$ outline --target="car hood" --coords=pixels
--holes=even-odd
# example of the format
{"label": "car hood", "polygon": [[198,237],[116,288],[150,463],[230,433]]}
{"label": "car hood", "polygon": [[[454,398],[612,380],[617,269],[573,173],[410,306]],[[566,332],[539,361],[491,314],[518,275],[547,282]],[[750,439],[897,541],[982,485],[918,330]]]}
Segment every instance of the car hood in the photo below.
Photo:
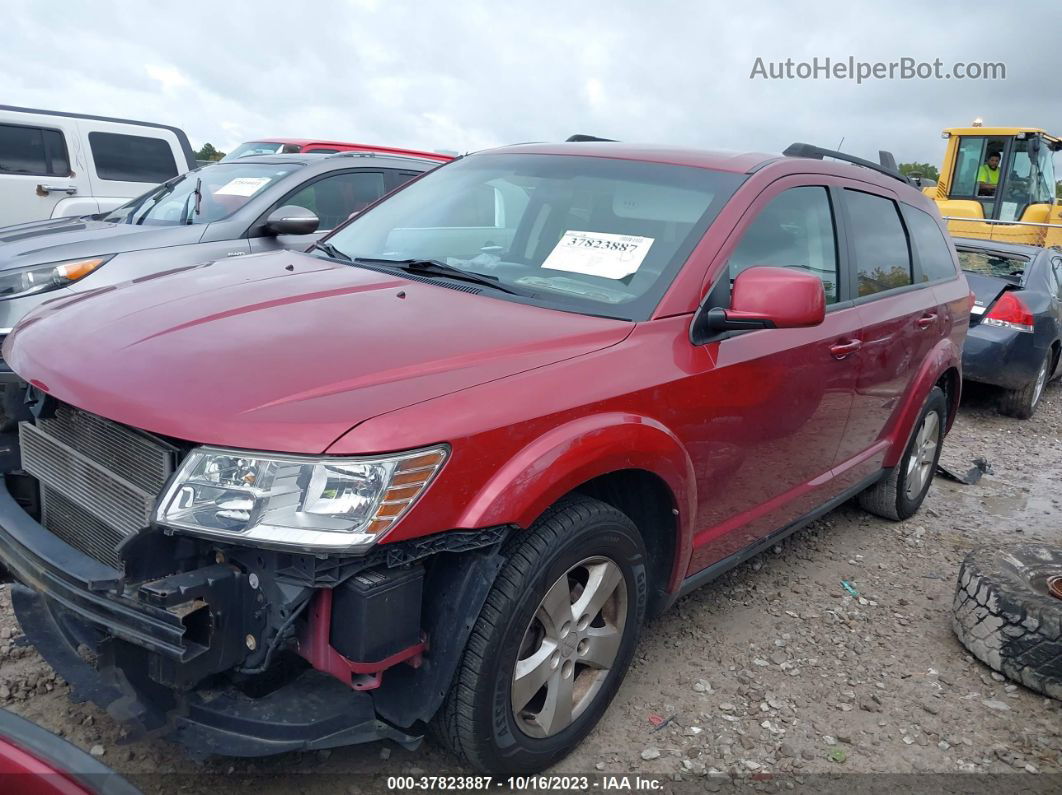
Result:
{"label": "car hood", "polygon": [[143,226],[105,222],[88,217],[50,219],[0,228],[0,271],[81,257],[88,257],[198,242],[203,235],[207,225],[181,226]]}
{"label": "car hood", "polygon": [[478,288],[459,282],[422,283],[293,252],[278,252],[163,274],[51,301],[29,314],[4,344],[4,359],[23,379],[67,403],[129,425],[177,439],[229,447],[319,454],[355,425],[380,414],[613,345],[631,333],[632,323],[540,308],[478,294]]}

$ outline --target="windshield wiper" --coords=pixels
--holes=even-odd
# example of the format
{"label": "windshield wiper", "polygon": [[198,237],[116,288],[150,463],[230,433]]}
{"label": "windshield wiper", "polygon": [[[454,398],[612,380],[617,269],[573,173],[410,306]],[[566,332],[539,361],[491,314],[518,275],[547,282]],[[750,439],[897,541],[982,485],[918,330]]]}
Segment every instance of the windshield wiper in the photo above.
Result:
{"label": "windshield wiper", "polygon": [[178,183],[175,182],[167,186],[164,186],[152,199],[150,204],[145,208],[137,220],[133,220],[140,208],[136,208],[131,211],[126,222],[131,224],[142,225],[147,216],[150,212],[161,200],[174,191]]}
{"label": "windshield wiper", "polygon": [[310,250],[318,249],[325,252],[330,258],[351,262],[351,257],[339,250],[333,244],[323,241],[316,241],[310,248]]}
{"label": "windshield wiper", "polygon": [[438,260],[430,259],[397,259],[357,257],[352,260],[356,263],[376,264],[394,267],[407,272],[430,276],[436,276],[450,278],[484,286],[513,295],[523,295],[523,293],[503,285],[497,277],[479,273],[474,271],[467,271]]}

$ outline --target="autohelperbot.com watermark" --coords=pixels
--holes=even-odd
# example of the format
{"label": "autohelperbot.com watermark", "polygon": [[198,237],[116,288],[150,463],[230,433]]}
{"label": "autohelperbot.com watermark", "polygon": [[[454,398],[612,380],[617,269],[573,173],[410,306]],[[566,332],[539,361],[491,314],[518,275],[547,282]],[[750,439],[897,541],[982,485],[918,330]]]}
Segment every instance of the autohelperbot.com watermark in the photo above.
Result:
{"label": "autohelperbot.com watermark", "polygon": [[756,57],[749,75],[750,79],[777,80],[850,80],[860,83],[877,80],[1005,80],[1007,76],[1006,64],[1002,62],[966,62],[958,61],[947,64],[939,57],[929,61],[908,57],[903,57],[890,61],[865,61],[857,59],[853,56],[837,59],[816,56],[808,60],[796,60],[792,58],[773,60]]}

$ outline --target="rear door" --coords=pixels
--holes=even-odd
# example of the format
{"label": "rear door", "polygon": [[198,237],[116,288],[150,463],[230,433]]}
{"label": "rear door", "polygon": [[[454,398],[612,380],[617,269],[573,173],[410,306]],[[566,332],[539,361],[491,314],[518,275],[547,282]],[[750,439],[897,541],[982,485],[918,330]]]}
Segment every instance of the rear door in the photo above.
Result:
{"label": "rear door", "polygon": [[89,184],[85,178],[80,185],[70,156],[76,152],[77,130],[75,120],[39,114],[0,113],[0,226],[50,218],[60,201],[76,194]]}
{"label": "rear door", "polygon": [[816,184],[808,177],[790,177],[771,184],[749,209],[727,262],[730,279],[751,266],[770,265],[808,270],[822,280],[828,303],[824,323],[812,328],[763,330],[736,335],[708,345],[712,369],[703,375],[705,423],[693,431],[690,445],[704,460],[694,463],[699,473],[698,527],[691,571],[695,571],[737,551],[807,513],[836,494],[832,473],[838,446],[848,420],[858,368],[861,318],[846,296],[842,264],[846,256],[829,177]]}
{"label": "rear door", "polygon": [[925,356],[945,334],[948,322],[930,285],[917,278],[908,228],[894,194],[859,182],[858,187],[846,187],[841,191],[852,273],[853,294],[864,329],[859,371],[850,421],[838,452],[838,464],[846,470],[849,481],[857,482],[880,469],[887,448],[886,433]]}
{"label": "rear door", "polygon": [[188,170],[184,154],[176,135],[168,129],[136,126],[119,122],[79,119],[77,123],[84,140],[92,192],[99,205],[99,212],[108,211],[144,193],[152,187]]}

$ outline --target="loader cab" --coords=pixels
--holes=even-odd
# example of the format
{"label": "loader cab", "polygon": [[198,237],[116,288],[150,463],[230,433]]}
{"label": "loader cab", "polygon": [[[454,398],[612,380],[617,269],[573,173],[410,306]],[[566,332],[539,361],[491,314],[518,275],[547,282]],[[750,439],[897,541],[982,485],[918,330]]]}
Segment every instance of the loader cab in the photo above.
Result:
{"label": "loader cab", "polygon": [[[1040,245],[1057,245],[1062,243],[1062,210],[1055,198],[1054,152],[1062,147],[1062,141],[1039,129],[970,127],[945,130],[943,134],[948,142],[938,185],[923,191],[935,199],[953,235]],[[994,171],[988,166],[994,155],[998,160],[998,168]]]}

